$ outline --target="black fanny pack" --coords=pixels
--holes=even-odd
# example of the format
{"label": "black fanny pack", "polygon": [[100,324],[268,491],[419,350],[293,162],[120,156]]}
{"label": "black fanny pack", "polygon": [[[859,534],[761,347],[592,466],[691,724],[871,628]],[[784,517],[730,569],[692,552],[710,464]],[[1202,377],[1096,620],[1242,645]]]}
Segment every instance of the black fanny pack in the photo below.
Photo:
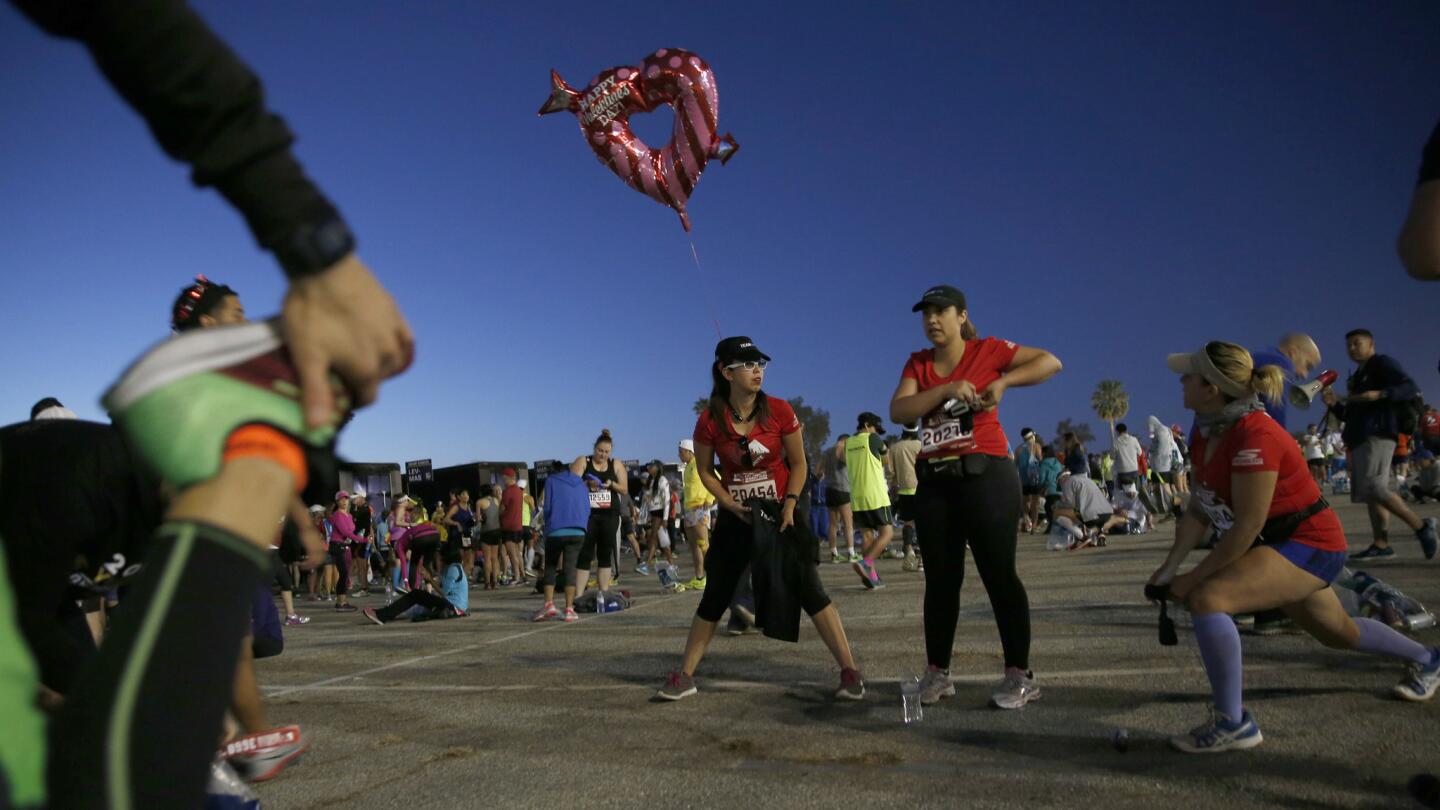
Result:
{"label": "black fanny pack", "polygon": [[1277,545],[1290,539],[1301,523],[1307,519],[1331,507],[1327,500],[1322,496],[1315,502],[1300,510],[1268,519],[1263,526],[1257,539],[1257,543],[1261,545]]}
{"label": "black fanny pack", "polygon": [[917,481],[923,481],[941,478],[965,478],[982,476],[988,469],[993,457],[980,453],[972,453],[954,459],[930,460],[917,465],[916,469]]}

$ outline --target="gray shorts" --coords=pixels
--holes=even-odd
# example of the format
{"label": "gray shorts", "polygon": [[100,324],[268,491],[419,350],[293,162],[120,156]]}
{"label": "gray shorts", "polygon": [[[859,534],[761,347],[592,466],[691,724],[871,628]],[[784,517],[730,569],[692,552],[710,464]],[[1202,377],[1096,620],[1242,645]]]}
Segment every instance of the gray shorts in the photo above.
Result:
{"label": "gray shorts", "polygon": [[1351,500],[1355,503],[1370,503],[1377,502],[1391,492],[1391,467],[1393,454],[1397,444],[1396,440],[1380,437],[1369,437],[1351,450],[1350,473],[1352,481]]}

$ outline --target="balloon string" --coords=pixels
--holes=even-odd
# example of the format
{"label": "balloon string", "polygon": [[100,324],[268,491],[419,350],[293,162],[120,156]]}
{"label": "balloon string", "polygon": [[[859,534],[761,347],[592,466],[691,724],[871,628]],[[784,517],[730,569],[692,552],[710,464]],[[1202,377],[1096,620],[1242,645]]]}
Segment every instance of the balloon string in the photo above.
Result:
{"label": "balloon string", "polygon": [[705,277],[693,239],[694,238],[690,238],[690,245],[695,265],[700,278],[700,285],[717,335],[717,339],[722,339],[724,337],[719,324],[717,315],[705,281]]}

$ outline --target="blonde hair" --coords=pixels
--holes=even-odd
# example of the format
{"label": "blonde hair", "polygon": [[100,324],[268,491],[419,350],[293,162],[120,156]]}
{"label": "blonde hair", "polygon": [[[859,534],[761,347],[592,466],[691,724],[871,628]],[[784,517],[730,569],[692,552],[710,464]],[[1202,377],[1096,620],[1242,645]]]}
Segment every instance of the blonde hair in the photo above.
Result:
{"label": "blonde hair", "polygon": [[1206,344],[1205,351],[1218,371],[1234,382],[1249,389],[1264,399],[1278,402],[1284,395],[1285,378],[1281,367],[1269,364],[1256,369],[1251,354],[1244,348],[1236,344],[1219,341],[1213,341]]}

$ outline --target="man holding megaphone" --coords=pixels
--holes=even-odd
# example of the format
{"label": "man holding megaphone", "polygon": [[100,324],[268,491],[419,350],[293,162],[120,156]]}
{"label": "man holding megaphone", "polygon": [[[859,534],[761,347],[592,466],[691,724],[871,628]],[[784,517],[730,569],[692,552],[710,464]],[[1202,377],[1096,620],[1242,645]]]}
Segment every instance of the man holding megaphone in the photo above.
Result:
{"label": "man holding megaphone", "polygon": [[1288,396],[1290,404],[1302,409],[1308,409],[1316,398],[1320,397],[1322,391],[1332,385],[1338,378],[1338,373],[1332,370],[1325,370],[1313,380],[1288,386]]}
{"label": "man holding megaphone", "polygon": [[1293,389],[1298,387],[1297,382],[1306,378],[1321,361],[1321,354],[1317,344],[1307,333],[1292,332],[1283,336],[1276,346],[1252,353],[1256,367],[1271,365],[1279,367],[1284,374],[1287,395],[1276,398],[1262,397],[1266,412],[1283,427],[1288,427],[1286,422],[1288,406],[1293,403],[1302,408],[1295,400]]}

